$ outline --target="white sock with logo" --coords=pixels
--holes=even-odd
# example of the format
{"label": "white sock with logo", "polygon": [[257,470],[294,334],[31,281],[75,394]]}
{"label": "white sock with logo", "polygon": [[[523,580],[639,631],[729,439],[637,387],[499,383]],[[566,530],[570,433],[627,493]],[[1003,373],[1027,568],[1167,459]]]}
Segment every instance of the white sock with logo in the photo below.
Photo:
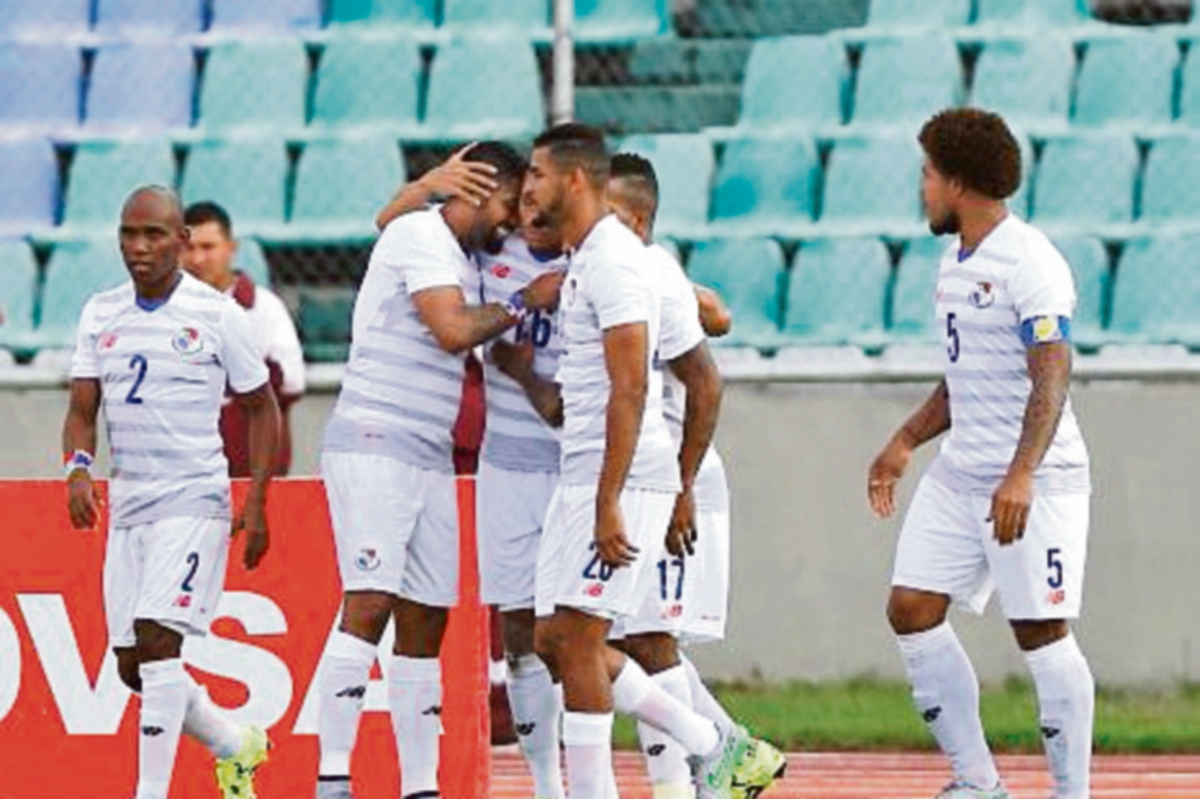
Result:
{"label": "white sock with logo", "polygon": [[[689,799],[694,793],[690,769],[686,760],[687,754],[679,743],[666,734],[639,720],[637,727],[640,742],[648,774],[654,790],[655,799]],[[652,675],[650,679],[662,690],[683,704],[690,706],[691,698],[687,673],[684,666],[680,665]]]}
{"label": "white sock with logo", "polygon": [[143,663],[139,668],[142,686],[139,720],[138,772],[137,799],[167,799],[188,700],[190,679],[179,658]]}
{"label": "white sock with logo", "polygon": [[203,745],[217,758],[227,758],[237,753],[242,747],[242,728],[231,720],[226,712],[217,706],[210,698],[206,689],[188,676],[189,695],[182,729],[184,733]]}
{"label": "white sock with logo", "polygon": [[393,728],[400,757],[401,777],[401,797],[410,797],[419,795],[436,796],[438,791],[439,746],[441,733],[442,689],[440,661],[436,658],[414,658],[398,655],[393,657],[388,679],[388,698]]}
{"label": "white sock with logo", "polygon": [[318,736],[320,748],[319,775],[324,778],[349,778],[351,756],[355,743],[371,668],[376,658],[376,645],[337,629],[329,638],[318,669]]}
{"label": "white sock with logo", "polygon": [[563,799],[563,783],[559,745],[560,741],[559,726],[562,708],[548,669],[536,654],[527,654],[508,660],[508,692],[519,745],[534,780],[534,795],[540,799]]}
{"label": "white sock with logo", "polygon": [[1025,654],[1036,687],[1040,709],[1040,722],[1047,760],[1056,786],[1054,799],[1087,799],[1090,794],[1090,770],[1093,736],[1094,710],[1094,681],[1088,664],[1073,635]]}
{"label": "white sock with logo", "polygon": [[669,735],[690,754],[703,756],[711,754],[720,743],[720,735],[714,723],[698,714],[678,699],[665,691],[651,679],[637,663],[626,657],[622,668],[612,686],[614,705],[618,711],[630,715]]}
{"label": "white sock with logo", "polygon": [[896,637],[911,684],[914,703],[942,750],[950,760],[956,777],[964,779],[982,788],[991,789],[999,783],[999,776],[984,736],[979,713],[979,685],[973,667],[949,623],[945,622],[937,627],[923,632]]}

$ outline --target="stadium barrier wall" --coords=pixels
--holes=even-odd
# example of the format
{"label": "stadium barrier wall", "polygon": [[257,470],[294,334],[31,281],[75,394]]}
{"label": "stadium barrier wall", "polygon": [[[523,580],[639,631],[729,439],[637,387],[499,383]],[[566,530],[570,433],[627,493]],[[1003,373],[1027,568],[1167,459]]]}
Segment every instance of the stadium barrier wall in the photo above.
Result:
{"label": "stadium barrier wall", "polygon": [[[0,481],[0,783],[0,799],[131,795],[136,782],[136,704],[118,678],[115,661],[107,649],[101,589],[104,534],[70,529],[63,486],[60,481]],[[269,727],[274,748],[257,781],[260,799],[294,799],[313,795],[317,763],[315,673],[324,642],[335,624],[340,600],[332,538],[323,488],[315,479],[289,479],[274,485],[268,507],[273,546],[259,570],[247,573],[241,565],[241,541],[234,539],[226,588],[211,635],[186,642],[184,657],[218,703],[233,709],[237,721]],[[474,550],[474,485],[469,478],[458,482],[462,543],[462,603],[452,613],[443,653],[445,679],[441,775],[446,798],[482,799],[488,795],[487,641],[486,615],[479,602]],[[387,709],[386,684],[377,666],[370,684],[353,764],[356,796],[362,799],[393,799],[399,794],[395,744]],[[172,796],[212,796],[216,790],[209,753],[187,739],[180,747]],[[380,646],[390,647],[391,633]]]}

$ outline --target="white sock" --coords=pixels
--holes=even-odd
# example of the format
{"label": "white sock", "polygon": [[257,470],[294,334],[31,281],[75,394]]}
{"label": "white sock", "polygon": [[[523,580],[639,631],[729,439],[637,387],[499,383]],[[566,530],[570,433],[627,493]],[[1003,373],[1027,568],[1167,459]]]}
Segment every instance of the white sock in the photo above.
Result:
{"label": "white sock", "polygon": [[139,668],[142,686],[139,726],[139,746],[137,799],[167,799],[179,741],[188,702],[190,679],[179,658],[143,663]]}
{"label": "white sock", "polygon": [[898,644],[906,666],[915,705],[951,763],[955,776],[988,790],[998,784],[999,776],[984,736],[979,713],[979,685],[972,666],[949,623],[945,623],[922,633],[898,636]]}
{"label": "white sock", "polygon": [[608,799],[616,795],[615,776],[613,769],[611,741],[613,718],[613,713],[586,713],[567,711],[563,713],[562,725],[567,775],[569,783],[569,799]]}
{"label": "white sock", "polygon": [[[655,797],[683,797],[691,794],[692,781],[691,772],[686,759],[687,753],[674,739],[643,721],[638,721],[637,729],[648,775],[654,789]],[[680,665],[655,674],[650,679],[665,692],[687,706],[692,705],[686,670]]]}
{"label": "white sock", "polygon": [[412,658],[398,655],[393,658],[389,674],[388,699],[401,767],[401,796],[408,797],[420,794],[437,795],[442,703],[441,667],[438,658]]}
{"label": "white sock", "polygon": [[376,645],[340,630],[334,632],[328,641],[319,666],[318,734],[320,749],[319,776],[349,778],[351,754],[354,748],[371,668],[376,658]]}
{"label": "white sock", "polygon": [[188,676],[189,695],[182,727],[182,732],[205,746],[217,758],[227,758],[237,753],[242,747],[242,728],[231,720],[226,713],[211,700],[206,689]]}
{"label": "white sock", "polygon": [[1090,788],[1090,769],[1093,735],[1094,705],[1094,681],[1087,662],[1072,634],[1065,638],[1025,654],[1036,687],[1040,709],[1040,721],[1048,763],[1056,786],[1055,799],[1088,799]]}
{"label": "white sock", "polygon": [[622,668],[612,686],[614,705],[618,711],[630,715],[669,735],[692,755],[708,755],[719,745],[720,736],[716,726],[660,687],[631,659],[626,657]]}
{"label": "white sock", "polygon": [[509,660],[507,685],[519,746],[534,779],[534,795],[540,799],[563,799],[564,794],[559,745],[559,721],[562,709],[547,667],[536,654],[528,654]]}
{"label": "white sock", "polygon": [[680,659],[688,677],[692,708],[701,715],[714,722],[723,734],[733,734],[739,726],[727,713],[704,683],[697,669],[687,656],[681,652]]}

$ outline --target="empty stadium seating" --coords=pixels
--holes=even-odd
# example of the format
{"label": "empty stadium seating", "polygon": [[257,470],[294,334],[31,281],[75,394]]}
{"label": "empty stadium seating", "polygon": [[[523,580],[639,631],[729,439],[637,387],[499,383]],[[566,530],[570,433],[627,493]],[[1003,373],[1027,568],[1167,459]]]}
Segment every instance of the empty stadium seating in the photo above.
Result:
{"label": "empty stadium seating", "polygon": [[809,137],[732,140],[727,144],[715,182],[712,212],[714,230],[748,235],[781,234],[810,225],[815,214],[820,165],[816,145]]}
{"label": "empty stadium seating", "polygon": [[575,0],[574,5],[575,22],[574,31],[580,42],[612,42],[660,35],[669,32],[668,4],[659,0]]}
{"label": "empty stadium seating", "polygon": [[892,293],[889,320],[889,337],[896,341],[933,342],[941,340],[941,332],[935,326],[935,297],[940,261],[948,245],[948,239],[927,236],[910,241],[906,244],[897,269]]}
{"label": "empty stadium seating", "polygon": [[970,20],[972,9],[972,0],[872,0],[869,7],[867,25],[871,28],[924,28],[941,29],[947,27],[967,25]]}
{"label": "empty stadium seating", "polygon": [[660,195],[656,226],[658,232],[664,235],[696,235],[702,232],[708,220],[710,185],[715,166],[712,148],[704,136],[693,134],[665,134],[656,136],[633,136],[622,140],[619,150],[639,154],[650,160],[656,171]]}
{"label": "empty stadium seating", "polygon": [[1037,168],[1031,214],[1031,221],[1052,225],[1057,231],[1064,228],[1091,231],[1133,222],[1134,183],[1139,163],[1137,147],[1131,137],[1114,133],[1066,136],[1052,139],[1046,143]]}
{"label": "empty stadium seating", "polygon": [[40,315],[35,337],[40,347],[59,349],[72,347],[80,312],[88,297],[96,291],[113,287],[128,279],[128,275],[120,258],[116,237],[63,242],[55,247],[48,262],[41,296]]}
{"label": "empty stadium seating", "polygon": [[405,171],[398,144],[393,138],[312,140],[305,147],[297,164],[294,197],[290,220],[294,232],[318,241],[369,240],[375,235],[374,216],[405,181]]}
{"label": "empty stadium seating", "polygon": [[[188,204],[202,200],[210,200],[221,204],[229,213],[237,229],[249,232],[283,224],[288,162],[285,146],[281,139],[269,137],[261,139],[202,142],[191,147],[185,160],[180,187],[183,201]],[[255,180],[246,180],[246,175],[253,175]]]}
{"label": "empty stadium seating", "polygon": [[982,26],[997,26],[1021,28],[1035,32],[1048,26],[1078,26],[1090,20],[1088,0],[977,0],[975,24]]}
{"label": "empty stadium seating", "polygon": [[59,42],[33,43],[0,41],[0,128],[22,128],[48,131],[76,127],[80,115],[82,55],[77,47]]}
{"label": "empty stadium seating", "polygon": [[354,298],[345,295],[321,296],[311,292],[305,292],[300,295],[298,318],[298,327],[306,359],[315,362],[338,362],[346,360],[349,352]]}
{"label": "empty stadium seating", "polygon": [[221,131],[243,128],[289,129],[303,127],[306,121],[307,84],[309,64],[303,45],[298,39],[276,38],[223,41],[211,47],[206,61],[199,99],[199,124],[208,130]]}
{"label": "empty stadium seating", "polygon": [[970,104],[1001,114],[1009,121],[1030,128],[1060,128],[1066,126],[1071,108],[1071,93],[1075,68],[1075,56],[1072,42],[1064,36],[1047,36],[995,39],[985,44],[975,66]]}
{"label": "empty stadium seating", "polygon": [[58,39],[86,34],[89,28],[92,0],[37,0],[33,2],[9,1],[0,3],[0,38],[33,38]]}
{"label": "empty stadium seating", "polygon": [[1078,76],[1073,120],[1076,124],[1094,127],[1108,125],[1135,125],[1141,128],[1169,124],[1173,115],[1174,74],[1180,60],[1179,48],[1174,37],[1154,32],[1127,36],[1099,38],[1089,40]]}
{"label": "empty stadium seating", "polygon": [[162,133],[172,129],[186,128],[192,123],[195,59],[192,47],[183,40],[163,40],[151,42],[109,44],[99,48],[95,55],[89,79],[84,127],[88,132],[105,134]]}
{"label": "empty stadium seating", "polygon": [[1147,223],[1160,226],[1169,225],[1196,226],[1200,219],[1200,161],[1200,136],[1195,133],[1182,133],[1152,140],[1142,178],[1140,219]]}
{"label": "empty stadium seating", "polygon": [[95,31],[99,34],[110,36],[172,36],[197,33],[201,30],[204,20],[204,0],[96,0],[96,18]]}
{"label": "empty stadium seating", "polygon": [[795,257],[789,283],[783,333],[786,338],[797,343],[827,345],[859,344],[870,347],[882,345],[883,339],[884,311],[891,264],[886,246],[876,238],[840,238],[803,241]]}
{"label": "empty stadium seating", "polygon": [[406,37],[395,38],[335,36],[326,43],[316,74],[313,107],[313,125],[319,127],[345,128],[356,127],[380,127],[400,131],[414,131],[418,129],[419,93],[421,78],[421,60],[416,42]]}
{"label": "empty stadium seating", "polygon": [[886,231],[907,235],[920,230],[919,178],[923,154],[913,135],[906,132],[886,135],[849,137],[835,141],[825,172],[820,221],[831,233],[841,231],[868,233]]}
{"label": "empty stadium seating", "polygon": [[29,138],[5,141],[0,139],[0,209],[0,238],[22,235],[54,225],[59,196],[58,166],[54,149],[48,140],[41,138]]}
{"label": "empty stadium seating", "polygon": [[38,279],[37,265],[30,247],[25,242],[13,240],[0,240],[0,348],[23,353],[30,345],[34,322],[34,312]]}
{"label": "empty stadium seating", "polygon": [[739,127],[766,131],[772,129],[840,125],[842,121],[843,95],[849,70],[847,55],[841,43],[828,37],[780,37],[761,39],[754,43],[747,65],[741,96]]}
{"label": "empty stadium seating", "polygon": [[432,29],[436,23],[438,0],[329,0],[329,19],[332,25],[348,25],[362,27],[370,26],[398,27],[419,30]]}
{"label": "empty stadium seating", "polygon": [[770,348],[780,345],[781,293],[786,281],[785,263],[781,248],[774,240],[762,238],[724,238],[696,242],[688,258],[688,274],[693,281],[717,291],[729,306],[735,320],[732,333],[716,342],[725,345],[746,345]]}
{"label": "empty stadium seating", "polygon": [[1193,235],[1169,235],[1131,241],[1126,245],[1118,263],[1112,299],[1111,335],[1132,341],[1182,344],[1191,348],[1200,348],[1200,271],[1196,267],[1195,253],[1200,249],[1200,237]]}
{"label": "empty stadium seating", "polygon": [[216,31],[247,31],[284,32],[319,28],[322,21],[321,0],[254,0],[250,2],[243,0],[212,0],[212,29]]}
{"label": "empty stadium seating", "polygon": [[1094,349],[1104,342],[1108,336],[1103,331],[1105,311],[1108,304],[1110,280],[1109,257],[1104,245],[1099,239],[1093,237],[1057,238],[1054,243],[1071,267],[1076,289],[1077,303],[1071,326],[1073,342],[1084,348]]}
{"label": "empty stadium seating", "polygon": [[919,124],[937,111],[962,102],[963,80],[959,52],[953,40],[943,35],[932,35],[886,38],[870,41],[866,44],[859,67],[852,118],[853,124]]}
{"label": "empty stadium seating", "polygon": [[547,0],[507,0],[501,4],[489,0],[442,0],[442,25],[452,29],[486,28],[491,30],[506,29],[526,35],[533,33],[545,34],[549,30],[550,18]]}
{"label": "empty stadium seating", "polygon": [[112,235],[116,232],[122,206],[131,191],[140,186],[151,184],[169,186],[174,184],[176,167],[170,144],[161,138],[126,142],[91,142],[80,145],[75,152],[64,201],[63,227],[74,234],[101,232]]}
{"label": "empty stadium seating", "polygon": [[1200,127],[1200,47],[1197,47],[1197,41],[1193,39],[1188,41],[1187,55],[1180,70],[1179,105],[1179,123],[1191,128]]}
{"label": "empty stadium seating", "polygon": [[269,266],[262,248],[258,241],[252,238],[240,238],[237,243],[237,249],[234,262],[234,268],[246,274],[254,282],[258,285],[270,286],[271,282]]}
{"label": "empty stadium seating", "polygon": [[541,82],[532,46],[524,39],[501,35],[482,35],[473,37],[460,37],[438,47],[431,69],[424,122],[429,136],[458,140],[476,137],[500,138],[535,134],[542,129],[545,123]]}

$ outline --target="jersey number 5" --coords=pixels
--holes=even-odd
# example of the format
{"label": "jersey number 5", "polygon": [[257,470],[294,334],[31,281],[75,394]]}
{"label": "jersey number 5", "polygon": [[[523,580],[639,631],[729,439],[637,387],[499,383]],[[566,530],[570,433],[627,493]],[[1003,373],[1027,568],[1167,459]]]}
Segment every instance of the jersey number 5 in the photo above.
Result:
{"label": "jersey number 5", "polygon": [[956,327],[957,314],[952,312],[947,314],[946,321],[948,342],[947,343],[947,351],[950,362],[955,363],[959,359],[960,351],[960,340],[958,328]]}

